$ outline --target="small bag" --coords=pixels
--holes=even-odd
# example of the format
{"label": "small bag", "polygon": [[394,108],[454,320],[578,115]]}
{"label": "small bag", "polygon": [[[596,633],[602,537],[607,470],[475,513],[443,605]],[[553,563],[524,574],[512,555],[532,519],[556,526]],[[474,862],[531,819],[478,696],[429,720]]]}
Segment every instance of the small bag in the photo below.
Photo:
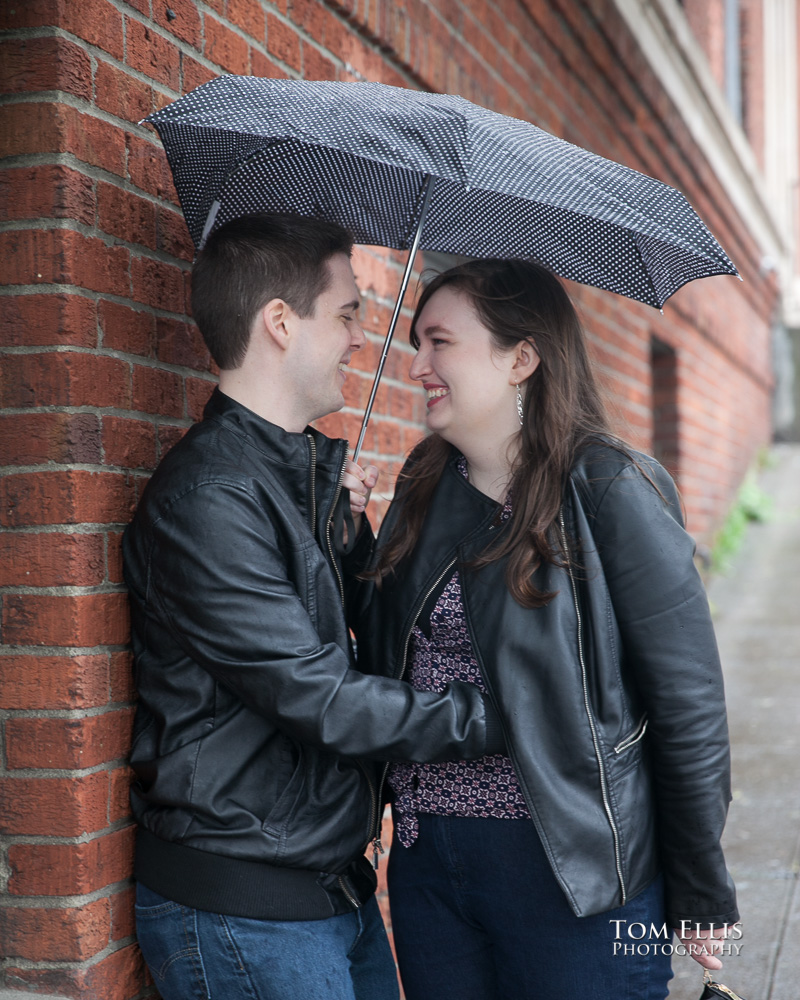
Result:
{"label": "small bag", "polygon": [[709,969],[704,971],[704,990],[699,1000],[746,1000],[726,986],[714,981],[712,974]]}

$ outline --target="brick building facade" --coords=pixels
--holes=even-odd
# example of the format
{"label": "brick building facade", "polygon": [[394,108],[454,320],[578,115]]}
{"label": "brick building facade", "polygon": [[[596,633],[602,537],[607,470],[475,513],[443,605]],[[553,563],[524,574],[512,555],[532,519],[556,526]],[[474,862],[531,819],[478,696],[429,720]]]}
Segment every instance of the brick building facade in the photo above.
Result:
{"label": "brick building facade", "polygon": [[[121,578],[119,536],[155,463],[201,413],[215,374],[187,310],[191,248],[157,136],[138,120],[218,73],[374,81],[453,93],[535,123],[567,139],[660,178],[684,191],[740,269],[743,279],[715,278],[687,285],[660,312],[590,288],[572,286],[621,434],[661,457],[680,479],[692,533],[709,542],[756,451],[771,439],[771,334],[798,265],[791,262],[791,234],[770,204],[762,177],[769,172],[771,127],[765,116],[765,17],[761,0],[739,0],[735,49],[723,0],[341,0],[6,0],[0,7],[0,73],[3,82],[0,254],[4,286],[0,331],[3,373],[0,407],[0,653],[0,988],[37,994],[124,1000],[153,993],[135,944],[130,880],[133,834],[128,808],[126,755],[133,711],[126,599]],[[399,279],[402,255],[363,247],[355,257],[370,344],[357,359],[362,378],[348,380],[348,408],[320,423],[323,430],[354,439]],[[364,452],[385,468],[384,487],[421,431],[423,399],[406,377],[410,351],[399,331]],[[730,80],[731,50],[742,56]]]}

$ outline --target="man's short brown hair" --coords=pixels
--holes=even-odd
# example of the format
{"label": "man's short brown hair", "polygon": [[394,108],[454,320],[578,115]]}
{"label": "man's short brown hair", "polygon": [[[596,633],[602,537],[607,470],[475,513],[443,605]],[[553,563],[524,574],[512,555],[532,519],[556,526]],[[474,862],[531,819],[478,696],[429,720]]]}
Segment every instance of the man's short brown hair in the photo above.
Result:
{"label": "man's short brown hair", "polygon": [[249,342],[252,323],[259,310],[274,298],[281,298],[301,317],[312,315],[317,297],[326,289],[330,278],[326,262],[337,253],[352,254],[353,238],[345,229],[335,223],[289,214],[256,213],[232,220],[213,232],[195,260],[192,272],[192,312],[211,355],[221,369],[235,369],[242,364]]}

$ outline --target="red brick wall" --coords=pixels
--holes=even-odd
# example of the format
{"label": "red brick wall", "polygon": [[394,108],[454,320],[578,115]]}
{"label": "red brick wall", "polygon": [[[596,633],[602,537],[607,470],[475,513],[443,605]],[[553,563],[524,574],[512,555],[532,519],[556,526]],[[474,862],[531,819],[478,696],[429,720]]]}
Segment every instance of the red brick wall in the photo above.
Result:
{"label": "red brick wall", "polygon": [[[119,539],[147,476],[164,452],[199,414],[214,381],[209,360],[186,313],[190,248],[160,144],[138,119],[219,72],[372,80],[450,91],[540,124],[566,138],[646,171],[683,189],[741,268],[745,283],[721,277],[689,285],[660,313],[592,289],[574,289],[622,431],[644,449],[653,446],[651,337],[675,351],[675,393],[679,414],[675,460],[694,532],[707,539],[755,452],[769,437],[768,321],[776,291],[761,278],[757,248],[608,0],[345,0],[341,4],[302,0],[168,0],[30,0],[2,5],[0,71],[8,97],[2,110],[0,256],[7,285],[0,324],[3,357],[0,512],[0,639],[5,656],[0,683],[0,925],[6,955],[0,987],[125,1000],[149,989],[133,937],[130,880],[131,838],[125,761],[132,707],[126,608],[120,573]],[[409,355],[400,329],[366,448],[391,473],[420,433],[422,401],[405,376]],[[386,326],[403,256],[375,248],[358,251],[355,268],[366,292],[365,325],[376,334]],[[348,380],[348,409],[321,424],[354,440],[380,347],[376,335],[356,363],[364,378]]]}

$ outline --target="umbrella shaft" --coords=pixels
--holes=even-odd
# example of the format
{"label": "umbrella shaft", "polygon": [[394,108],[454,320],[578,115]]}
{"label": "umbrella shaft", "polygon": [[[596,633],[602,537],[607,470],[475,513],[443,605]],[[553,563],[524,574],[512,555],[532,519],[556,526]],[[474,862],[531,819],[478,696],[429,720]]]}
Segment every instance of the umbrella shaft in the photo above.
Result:
{"label": "umbrella shaft", "polygon": [[388,332],[385,339],[382,353],[365,412],[358,440],[353,455],[353,461],[357,462],[363,443],[367,427],[393,335],[395,330],[421,238],[425,219],[436,179],[430,175],[426,178],[423,194],[422,204],[415,234],[409,253],[401,284]]}

